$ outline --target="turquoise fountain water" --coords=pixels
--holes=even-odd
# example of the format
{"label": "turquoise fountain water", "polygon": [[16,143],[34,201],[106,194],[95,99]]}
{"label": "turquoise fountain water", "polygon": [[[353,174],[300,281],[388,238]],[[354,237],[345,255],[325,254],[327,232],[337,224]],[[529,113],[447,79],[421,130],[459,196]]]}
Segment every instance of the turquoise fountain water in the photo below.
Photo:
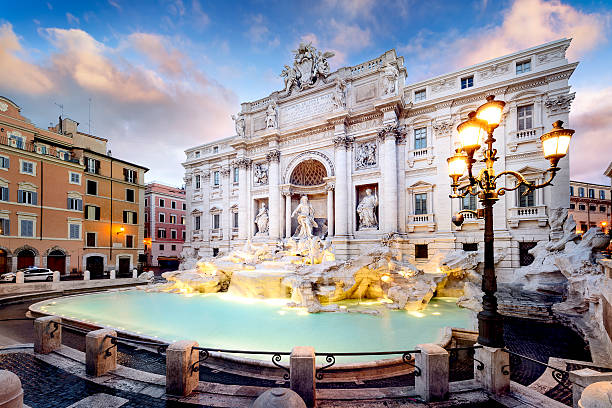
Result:
{"label": "turquoise fountain water", "polygon": [[[465,328],[470,327],[470,311],[457,307],[455,298],[433,298],[425,309],[419,312],[410,312],[402,310],[389,310],[382,304],[372,301],[350,301],[340,302],[341,308],[352,310],[367,308],[379,310],[380,315],[370,315],[358,313],[327,313],[309,314],[303,308],[286,308],[287,299],[269,299],[263,300],[233,297],[225,293],[186,295],[166,293],[149,293],[139,290],[127,290],[61,298],[39,303],[40,311],[78,320],[95,323],[170,342],[177,340],[189,339],[196,340],[201,346],[234,349],[274,351],[289,351],[295,345],[311,345],[318,352],[351,352],[405,350],[412,349],[419,343],[436,342],[445,326]],[[338,358],[339,363],[373,360],[378,357],[364,357]]]}

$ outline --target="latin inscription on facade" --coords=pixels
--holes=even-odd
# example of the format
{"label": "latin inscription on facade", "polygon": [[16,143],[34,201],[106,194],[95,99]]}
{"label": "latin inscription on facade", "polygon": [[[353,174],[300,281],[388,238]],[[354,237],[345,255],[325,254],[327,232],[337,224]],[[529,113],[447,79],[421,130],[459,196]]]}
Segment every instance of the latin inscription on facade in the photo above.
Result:
{"label": "latin inscription on facade", "polygon": [[326,113],[331,111],[333,107],[332,102],[332,94],[326,94],[294,104],[280,108],[280,120],[282,125],[286,125],[292,123],[301,121],[320,114]]}

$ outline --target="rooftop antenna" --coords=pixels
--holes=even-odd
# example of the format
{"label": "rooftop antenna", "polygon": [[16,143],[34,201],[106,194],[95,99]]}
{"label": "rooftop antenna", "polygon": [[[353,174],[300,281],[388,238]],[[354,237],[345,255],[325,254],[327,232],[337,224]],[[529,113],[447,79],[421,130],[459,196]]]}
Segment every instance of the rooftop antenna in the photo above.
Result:
{"label": "rooftop antenna", "polygon": [[63,118],[63,111],[64,107],[63,104],[59,104],[55,102],[54,102],[56,106],[58,106],[60,109],[60,118]]}

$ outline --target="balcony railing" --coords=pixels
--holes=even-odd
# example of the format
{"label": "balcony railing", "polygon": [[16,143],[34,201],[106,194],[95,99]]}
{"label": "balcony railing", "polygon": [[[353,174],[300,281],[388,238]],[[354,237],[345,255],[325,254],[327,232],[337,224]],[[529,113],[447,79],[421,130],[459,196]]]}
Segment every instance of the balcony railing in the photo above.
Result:
{"label": "balcony railing", "polygon": [[516,228],[520,221],[538,221],[539,226],[546,226],[548,218],[546,211],[546,206],[532,206],[528,207],[517,207],[509,208],[509,213],[508,222],[510,226]]}
{"label": "balcony railing", "polygon": [[409,214],[407,222],[408,232],[413,232],[416,226],[417,227],[423,226],[428,227],[429,231],[434,231],[435,227],[434,214]]}
{"label": "balcony railing", "polygon": [[25,151],[55,158],[69,162],[76,163],[80,163],[80,159],[70,152],[59,150],[55,147],[33,142],[25,142],[3,135],[0,138],[0,145],[8,146]]}

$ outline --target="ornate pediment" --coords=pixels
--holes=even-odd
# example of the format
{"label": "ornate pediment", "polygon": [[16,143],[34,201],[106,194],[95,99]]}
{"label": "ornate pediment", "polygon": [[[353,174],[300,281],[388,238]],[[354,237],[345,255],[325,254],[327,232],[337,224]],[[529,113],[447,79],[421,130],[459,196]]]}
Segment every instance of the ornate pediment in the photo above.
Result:
{"label": "ornate pediment", "polygon": [[336,54],[328,51],[324,52],[319,51],[309,43],[300,43],[298,49],[294,51],[294,61],[292,67],[285,65],[280,77],[284,77],[285,87],[282,96],[289,96],[294,88],[300,91],[313,87],[319,78],[324,79],[328,77],[330,73],[330,68],[327,60]]}

